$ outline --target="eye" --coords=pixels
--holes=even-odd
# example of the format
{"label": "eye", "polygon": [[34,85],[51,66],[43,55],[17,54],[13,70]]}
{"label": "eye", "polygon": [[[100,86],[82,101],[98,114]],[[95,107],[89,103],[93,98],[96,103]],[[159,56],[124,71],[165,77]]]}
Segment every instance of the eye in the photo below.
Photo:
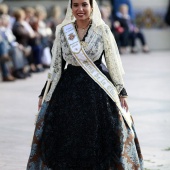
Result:
{"label": "eye", "polygon": [[77,4],[73,4],[73,7],[77,7],[79,5]]}
{"label": "eye", "polygon": [[86,3],[83,3],[82,6],[85,7],[89,4]]}

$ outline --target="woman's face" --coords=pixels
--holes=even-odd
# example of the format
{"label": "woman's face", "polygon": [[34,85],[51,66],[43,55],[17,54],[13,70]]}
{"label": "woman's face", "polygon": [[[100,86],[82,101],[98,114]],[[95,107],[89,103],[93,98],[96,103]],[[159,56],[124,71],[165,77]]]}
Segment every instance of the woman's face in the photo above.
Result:
{"label": "woman's face", "polygon": [[84,20],[89,19],[90,15],[92,11],[92,8],[90,4],[89,0],[72,0],[72,12],[74,16],[76,19],[77,20]]}

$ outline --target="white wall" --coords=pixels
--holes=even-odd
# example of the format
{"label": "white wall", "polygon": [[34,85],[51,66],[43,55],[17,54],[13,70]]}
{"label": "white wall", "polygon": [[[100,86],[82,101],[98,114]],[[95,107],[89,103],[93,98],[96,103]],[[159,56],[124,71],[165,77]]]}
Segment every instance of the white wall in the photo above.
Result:
{"label": "white wall", "polygon": [[[143,31],[146,38],[148,44],[152,51],[153,50],[170,50],[170,26],[169,28],[163,29],[144,29]],[[154,10],[160,9],[167,10],[169,0],[151,0],[153,1],[145,0],[131,0],[133,4],[135,9],[141,9],[150,8]]]}
{"label": "white wall", "polygon": [[134,7],[141,8],[148,8],[146,7],[153,8],[165,8],[166,9],[168,5],[168,1],[170,0],[131,0],[134,6]]}

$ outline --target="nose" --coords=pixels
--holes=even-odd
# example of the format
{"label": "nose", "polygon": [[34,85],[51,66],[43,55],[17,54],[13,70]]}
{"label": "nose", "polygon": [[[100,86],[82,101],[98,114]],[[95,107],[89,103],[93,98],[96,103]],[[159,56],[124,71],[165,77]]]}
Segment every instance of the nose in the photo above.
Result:
{"label": "nose", "polygon": [[78,11],[83,11],[83,8],[81,4],[78,8]]}

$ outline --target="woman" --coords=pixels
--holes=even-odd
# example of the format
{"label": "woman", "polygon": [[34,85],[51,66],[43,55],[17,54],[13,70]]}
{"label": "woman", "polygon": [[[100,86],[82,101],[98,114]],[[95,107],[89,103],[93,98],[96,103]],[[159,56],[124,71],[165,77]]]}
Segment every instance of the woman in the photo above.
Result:
{"label": "woman", "polygon": [[[41,107],[42,99],[40,96],[39,107],[41,109],[36,123],[36,127],[30,156],[27,167],[28,170],[36,170],[40,169],[55,170],[111,170],[115,169],[122,170],[132,169],[137,170],[142,169],[142,157],[137,137],[133,126],[123,113],[121,106],[128,110],[125,91],[122,78],[123,70],[116,45],[110,30],[104,23],[101,17],[97,4],[95,0],[73,0],[69,2],[65,20],[56,28],[56,37],[53,48],[53,59],[48,78],[52,81],[50,89]],[[102,56],[104,56],[110,74],[108,74],[106,70],[101,63]],[[64,70],[66,62],[68,64],[67,69]],[[118,95],[120,96],[120,101]]]}

